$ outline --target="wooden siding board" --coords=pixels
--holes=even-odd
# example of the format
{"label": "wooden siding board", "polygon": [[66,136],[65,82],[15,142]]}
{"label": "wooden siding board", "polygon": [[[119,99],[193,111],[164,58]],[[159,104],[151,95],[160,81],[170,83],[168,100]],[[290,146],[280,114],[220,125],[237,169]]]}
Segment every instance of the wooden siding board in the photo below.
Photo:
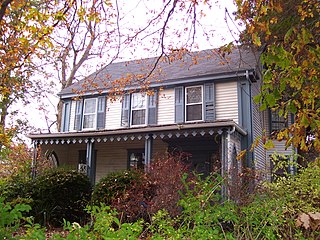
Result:
{"label": "wooden siding board", "polygon": [[216,83],[215,85],[216,101],[216,120],[230,119],[238,123],[238,99],[237,86],[237,82],[235,81],[231,81],[233,82],[226,82]]}

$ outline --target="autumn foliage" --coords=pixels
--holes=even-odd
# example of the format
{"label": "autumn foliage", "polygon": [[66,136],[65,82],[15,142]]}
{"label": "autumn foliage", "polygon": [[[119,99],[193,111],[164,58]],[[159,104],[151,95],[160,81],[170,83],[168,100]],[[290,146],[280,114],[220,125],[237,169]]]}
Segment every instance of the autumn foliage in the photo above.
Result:
{"label": "autumn foliage", "polygon": [[269,108],[273,110],[279,110],[279,114],[289,120],[291,115],[294,114],[294,123],[276,134],[277,140],[286,140],[287,145],[292,144],[303,151],[307,151],[312,148],[319,152],[320,148],[320,60],[320,2],[316,0],[279,0],[275,1],[259,0],[235,0],[238,10],[236,14],[237,17],[245,27],[245,31],[241,34],[241,42],[253,44],[261,48],[263,52],[261,58],[264,69],[262,73],[263,79],[263,84],[260,95],[255,100],[261,104],[261,111]]}

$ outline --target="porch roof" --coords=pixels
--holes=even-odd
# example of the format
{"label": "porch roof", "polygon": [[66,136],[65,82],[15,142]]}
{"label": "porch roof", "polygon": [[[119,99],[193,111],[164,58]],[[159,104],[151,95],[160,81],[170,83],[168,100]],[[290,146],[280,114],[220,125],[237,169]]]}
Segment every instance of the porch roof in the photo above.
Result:
{"label": "porch roof", "polygon": [[95,142],[120,141],[123,140],[123,141],[146,138],[153,137],[154,139],[158,137],[162,138],[166,137],[170,138],[174,136],[177,137],[184,136],[184,137],[201,135],[202,137],[206,134],[211,135],[218,133],[221,134],[224,129],[228,130],[232,129],[242,135],[247,135],[246,130],[242,129],[239,125],[232,120],[224,120],[220,121],[195,123],[185,123],[168,125],[150,126],[135,128],[125,128],[113,130],[92,131],[78,132],[36,134],[27,135],[30,139],[41,144],[78,143],[90,141]]}

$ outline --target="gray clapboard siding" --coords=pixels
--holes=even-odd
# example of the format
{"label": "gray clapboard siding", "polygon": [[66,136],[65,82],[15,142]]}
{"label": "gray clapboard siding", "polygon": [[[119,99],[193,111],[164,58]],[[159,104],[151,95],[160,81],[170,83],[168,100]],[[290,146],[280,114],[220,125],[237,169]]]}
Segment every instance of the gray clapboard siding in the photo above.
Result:
{"label": "gray clapboard siding", "polygon": [[[261,112],[259,108],[261,104],[256,104],[252,99],[252,107],[253,135],[253,142],[257,139],[262,136],[264,130],[266,130],[266,121],[264,116],[264,112]],[[254,150],[254,159],[255,169],[259,171],[265,172],[266,171],[268,167],[266,161],[266,152],[262,145],[262,143],[260,143]],[[261,81],[258,81],[254,83],[253,82],[251,87],[252,91],[252,96],[253,98],[260,93]]]}
{"label": "gray clapboard siding", "polygon": [[219,120],[230,119],[238,123],[238,99],[237,86],[237,82],[235,81],[231,81],[233,82],[223,82],[217,83],[215,84],[216,110],[216,120]]}

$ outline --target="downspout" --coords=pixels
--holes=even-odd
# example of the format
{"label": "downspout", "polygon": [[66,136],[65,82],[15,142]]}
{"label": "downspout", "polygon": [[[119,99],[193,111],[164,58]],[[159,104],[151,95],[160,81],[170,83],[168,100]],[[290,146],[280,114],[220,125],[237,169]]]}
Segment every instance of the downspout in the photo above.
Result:
{"label": "downspout", "polygon": [[[249,133],[248,140],[248,148],[253,142],[253,120],[252,103],[252,92],[251,90],[252,82],[250,79],[249,72],[250,71],[246,70],[246,78],[249,84],[248,92],[249,94],[249,107],[250,125],[250,131],[247,132]],[[248,154],[250,154],[248,161],[248,166],[254,169],[253,158],[254,160],[254,152]]]}

